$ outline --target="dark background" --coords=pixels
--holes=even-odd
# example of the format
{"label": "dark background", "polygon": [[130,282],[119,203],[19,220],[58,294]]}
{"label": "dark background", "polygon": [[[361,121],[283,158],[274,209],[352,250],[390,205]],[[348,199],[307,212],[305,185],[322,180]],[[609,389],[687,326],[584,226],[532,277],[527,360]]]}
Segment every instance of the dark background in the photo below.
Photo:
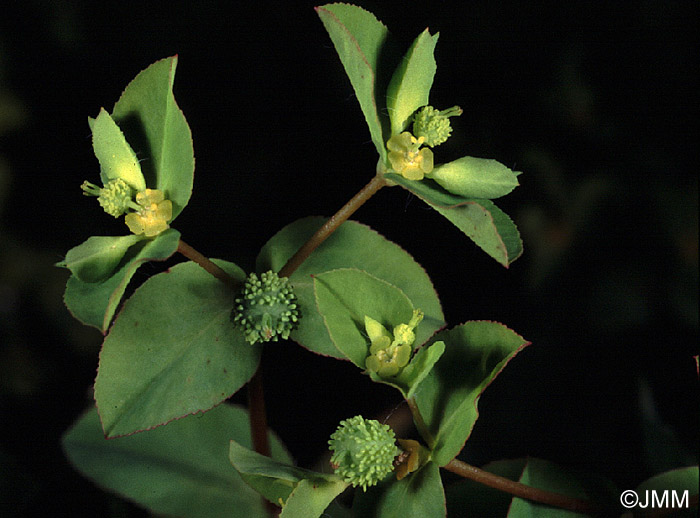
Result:
{"label": "dark background", "polygon": [[[497,379],[480,401],[481,416],[462,457],[473,463],[530,455],[602,473],[624,490],[665,469],[697,463],[698,381],[693,355],[698,354],[697,2],[638,1],[634,2],[362,2],[387,25],[403,49],[427,26],[441,34],[436,53],[438,70],[430,101],[435,107],[463,106],[450,141],[436,150],[440,163],[467,155],[494,158],[523,172],[519,189],[497,203],[519,224],[526,253],[506,271],[436,213],[399,188],[383,190],[354,216],[406,248],[431,274],[450,325],[476,319],[499,320],[533,342]],[[250,271],[258,249],[283,225],[308,214],[330,215],[371,178],[377,158],[362,115],[335,51],[309,2],[108,2],[28,1],[4,5],[0,25],[0,507],[13,516],[38,514],[49,504],[53,515],[138,516],[142,511],[99,490],[70,467],[61,454],[59,436],[89,403],[102,335],[73,321],[60,300],[68,273],[51,266],[90,235],[122,235],[126,229],[81,195],[79,185],[98,176],[86,118],[113,106],[124,86],[141,70],[161,57],[180,54],[174,93],[192,129],[196,160],[195,189],[189,205],[174,224],[185,240],[209,256],[232,260]],[[302,466],[313,465],[338,420],[358,414],[376,415],[399,404],[394,393],[373,385],[354,368],[285,344],[266,348],[264,368],[271,426],[278,431]],[[161,270],[159,265],[140,268],[135,283]]]}

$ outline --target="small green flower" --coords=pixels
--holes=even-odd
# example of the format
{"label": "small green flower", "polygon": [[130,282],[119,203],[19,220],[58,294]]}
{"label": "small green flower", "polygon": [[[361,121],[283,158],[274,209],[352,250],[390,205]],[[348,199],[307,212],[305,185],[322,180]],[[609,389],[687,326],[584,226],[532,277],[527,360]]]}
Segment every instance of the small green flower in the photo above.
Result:
{"label": "small green flower", "polygon": [[168,223],[172,218],[172,202],[165,199],[162,191],[153,189],[146,189],[136,194],[136,211],[126,215],[125,221],[131,232],[137,235],[143,234],[147,237],[154,237],[170,227]]}
{"label": "small green flower", "polygon": [[424,142],[424,137],[417,138],[407,131],[400,134],[392,136],[387,143],[387,149],[390,151],[388,157],[392,168],[395,172],[410,180],[422,180],[424,176],[432,171],[433,167],[433,154],[431,150],[426,148],[420,149]]}
{"label": "small green flower", "polygon": [[451,134],[452,129],[449,121],[449,117],[458,116],[462,114],[462,110],[458,105],[445,110],[439,111],[431,106],[425,106],[416,112],[413,117],[413,133],[419,138],[424,137],[424,142],[427,146],[434,147],[446,141]]}
{"label": "small green flower", "polygon": [[255,273],[251,273],[246,280],[243,291],[235,301],[233,322],[242,328],[247,341],[251,344],[289,338],[290,333],[296,325],[300,316],[297,304],[297,299],[287,278],[279,276],[271,271],[261,274],[260,279]]}
{"label": "small green flower", "polygon": [[105,212],[115,217],[118,217],[126,212],[129,208],[133,208],[134,204],[132,199],[133,190],[123,179],[119,178],[108,181],[103,188],[89,182],[85,181],[81,186],[84,195],[97,197],[98,201]]}
{"label": "small green flower", "polygon": [[369,371],[377,373],[380,377],[385,378],[396,376],[409,362],[412,352],[412,345],[415,340],[414,330],[423,318],[423,313],[419,310],[414,310],[413,315],[408,324],[400,324],[394,327],[392,334],[381,324],[369,316],[365,316],[365,329],[370,340],[369,355],[365,361],[365,366]]}
{"label": "small green flower", "polygon": [[329,442],[329,449],[334,452],[331,458],[331,463],[336,473],[346,481],[355,487],[360,486],[366,491],[367,487],[375,485],[394,469],[393,461],[400,451],[395,442],[395,435],[388,425],[383,425],[375,420],[367,420],[360,416],[355,417],[341,421],[337,429],[331,436]]}

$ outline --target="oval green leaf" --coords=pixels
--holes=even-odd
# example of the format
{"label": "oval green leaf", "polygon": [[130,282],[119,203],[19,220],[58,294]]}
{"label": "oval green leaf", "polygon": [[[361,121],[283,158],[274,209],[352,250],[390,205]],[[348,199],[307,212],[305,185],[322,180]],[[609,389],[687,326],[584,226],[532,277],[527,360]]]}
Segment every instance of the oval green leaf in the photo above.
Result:
{"label": "oval green leaf", "polygon": [[426,424],[435,441],[433,460],[441,466],[445,465],[459,453],[469,436],[478,417],[477,402],[485,389],[512,358],[529,343],[516,333],[499,323],[486,321],[472,321],[437,334],[432,341],[445,341],[445,352],[421,384],[415,395],[415,400]]}
{"label": "oval green leaf", "polygon": [[[185,517],[216,518],[223,516],[245,516],[251,518],[267,518],[269,515],[259,494],[249,487],[231,466],[227,458],[228,442],[232,438],[250,448],[251,444],[248,414],[244,409],[228,405],[221,405],[204,414],[187,417],[146,433],[131,436],[105,440],[96,410],[87,411],[63,436],[62,445],[69,460],[79,471],[104,489],[113,491],[158,515]],[[291,462],[291,458],[275,435],[269,431],[269,439],[273,458],[283,462]]]}
{"label": "oval green leaf", "polygon": [[435,462],[429,462],[417,472],[413,473],[398,481],[392,474],[377,486],[369,488],[367,492],[356,491],[353,506],[353,515],[357,518],[372,518],[376,517],[387,518],[438,518],[446,516],[445,496],[438,466]]}
{"label": "oval green leaf", "polygon": [[69,250],[66,255],[65,260],[56,265],[67,268],[78,280],[88,283],[99,282],[109,277],[118,265],[130,247],[144,238],[134,235],[126,236],[93,236],[80,245]]}
{"label": "oval green leaf", "polygon": [[510,218],[490,200],[466,198],[447,192],[434,181],[426,179],[419,181],[406,180],[402,176],[394,174],[386,174],[386,178],[399,185],[420,198],[451,222],[491,257],[507,268],[514,261],[522,254],[523,246],[518,229]]}
{"label": "oval green leaf", "polygon": [[406,130],[410,118],[415,110],[429,103],[429,95],[436,70],[434,51],[439,34],[431,35],[426,28],[415,40],[394,73],[387,89],[387,107],[391,122],[391,134],[396,135]]}
{"label": "oval green leaf", "polygon": [[116,271],[109,277],[99,282],[84,282],[73,275],[68,279],[64,296],[64,302],[74,317],[83,323],[97,328],[104,333],[107,331],[129,282],[140,265],[148,261],[164,261],[176,252],[181,234],[176,229],[169,229],[151,240],[145,239],[139,241],[131,247],[120,261]]}
{"label": "oval green leaf", "polygon": [[336,475],[319,473],[294,466],[259,454],[232,440],[229,447],[229,459],[231,463],[249,485],[274,504],[285,503],[279,518],[318,518],[328,506],[349,485]]}
{"label": "oval green leaf", "polygon": [[445,348],[444,342],[439,341],[418,350],[414,357],[406,367],[394,378],[389,381],[382,378],[374,372],[370,372],[370,376],[373,381],[383,383],[394,387],[398,389],[406,400],[413,397],[420,384],[427,376],[435,364],[444,352]]}
{"label": "oval green leaf", "polygon": [[370,343],[365,331],[364,316],[369,316],[389,329],[399,324],[409,322],[414,308],[406,295],[398,288],[361,270],[353,269],[339,269],[320,274],[314,276],[314,286],[318,311],[322,316],[332,341],[338,350],[360,368],[364,370]]}
{"label": "oval green leaf", "polygon": [[89,120],[92,133],[93,148],[101,168],[100,174],[102,183],[106,185],[110,181],[116,179],[122,179],[138,192],[146,188],[145,180],[140,167],[139,161],[131,147],[127,142],[121,130],[110,116],[108,112],[102,108],[97,118]]}
{"label": "oval green leaf", "polygon": [[[242,333],[233,327],[230,316],[235,296],[229,288],[193,262],[177,264],[167,272],[153,276],[143,284],[125,304],[103,344],[95,387],[95,397],[106,436],[114,437],[152,428],[183,416],[209,409],[232,395],[252,377],[259,363],[260,349],[247,343]],[[245,273],[232,263],[217,261],[231,276],[242,281]]]}
{"label": "oval green leaf", "polygon": [[493,199],[506,195],[519,185],[516,175],[512,170],[496,160],[471,157],[463,157],[454,161],[436,166],[428,176],[449,192],[467,198]]}
{"label": "oval green leaf", "polygon": [[[415,308],[421,309],[425,316],[417,330],[415,343],[419,345],[426,342],[436,331],[444,326],[444,317],[439,300],[431,281],[423,268],[403,249],[365,225],[352,221],[346,221],[332,235],[318,247],[290,278],[297,296],[302,317],[298,328],[290,336],[301,345],[317,353],[338,358],[345,358],[332,343],[321,316],[317,311],[312,276],[327,271],[340,268],[355,268],[360,269],[397,287],[406,294]],[[259,272],[270,270],[279,271],[286,262],[313,234],[325,222],[325,218],[308,216],[285,227],[267,242],[258,255],[256,267]]]}
{"label": "oval green leaf", "polygon": [[388,29],[371,13],[354,5],[335,3],[315,8],[333,43],[352,85],[370,131],[371,138],[382,160],[386,161],[387,152],[386,150],[383,126],[388,125],[388,121],[384,112],[384,85],[378,84],[378,63],[383,56],[388,35]]}
{"label": "oval green leaf", "polygon": [[138,74],[129,84],[114,107],[112,115],[122,128],[143,161],[143,166],[149,185],[164,192],[165,197],[173,203],[173,220],[187,204],[192,192],[194,168],[194,155],[191,132],[184,115],[177,105],[172,90],[178,58],[174,56],[156,62]]}

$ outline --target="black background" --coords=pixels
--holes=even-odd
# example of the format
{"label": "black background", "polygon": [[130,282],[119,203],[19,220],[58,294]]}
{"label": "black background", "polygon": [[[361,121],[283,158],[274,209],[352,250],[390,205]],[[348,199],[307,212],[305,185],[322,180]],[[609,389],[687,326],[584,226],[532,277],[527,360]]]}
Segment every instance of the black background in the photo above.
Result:
{"label": "black background", "polygon": [[[510,364],[480,400],[481,417],[462,457],[473,463],[530,455],[602,473],[626,490],[661,470],[697,462],[698,382],[693,355],[697,355],[697,167],[698,161],[697,2],[363,2],[387,26],[403,49],[426,27],[441,33],[436,52],[438,68],[430,102],[439,109],[458,104],[465,109],[449,142],[436,150],[439,163],[467,155],[494,158],[522,172],[521,187],[497,203],[516,220],[525,241],[525,255],[506,270],[479,250],[446,220],[401,189],[384,189],[354,216],[410,251],[432,276],[450,326],[476,318],[501,321],[534,343]],[[30,2],[5,5],[0,20],[0,424],[0,506],[9,516],[32,515],[50,504],[53,515],[138,516],[142,511],[96,489],[69,466],[60,452],[60,435],[90,402],[101,335],[73,321],[60,300],[68,273],[51,266],[90,235],[123,235],[123,224],[104,216],[97,204],[81,196],[79,185],[98,176],[86,118],[113,106],[125,85],[142,69],[162,57],[179,54],[174,93],[192,129],[196,160],[194,194],[175,225],[186,241],[209,256],[230,259],[250,271],[257,251],[281,226],[306,215],[330,215],[371,178],[377,158],[353,91],[321,23],[308,2]],[[353,367],[316,356],[290,343],[266,348],[264,363],[269,421],[302,465],[312,466],[339,420],[357,414],[378,415],[400,403],[395,394],[370,383]],[[139,283],[163,268],[148,264],[134,277]]]}

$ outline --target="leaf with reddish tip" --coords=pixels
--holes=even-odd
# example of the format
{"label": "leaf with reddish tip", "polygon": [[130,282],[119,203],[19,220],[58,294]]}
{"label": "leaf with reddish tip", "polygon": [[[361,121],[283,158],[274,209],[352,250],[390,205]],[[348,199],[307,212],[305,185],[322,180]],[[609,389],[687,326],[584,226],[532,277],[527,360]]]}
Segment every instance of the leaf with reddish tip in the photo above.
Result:
{"label": "leaf with reddish tip", "polygon": [[382,160],[386,161],[385,133],[389,130],[384,128],[389,123],[385,113],[385,88],[379,75],[379,62],[385,60],[388,30],[373,14],[357,6],[339,3],[333,3],[315,8],[334,45],[352,85],[370,131],[372,140]]}
{"label": "leaf with reddish tip", "polygon": [[140,265],[149,261],[164,261],[176,252],[181,234],[176,229],[169,229],[152,239],[136,239],[137,243],[131,246],[119,260],[119,264],[115,265],[117,269],[109,277],[98,282],[86,282],[78,278],[75,273],[68,279],[64,296],[64,301],[67,307],[74,317],[83,323],[97,328],[105,334],[107,330],[131,279]]}
{"label": "leaf with reddish tip", "polygon": [[192,192],[194,169],[194,154],[191,133],[184,115],[177,105],[172,91],[178,58],[174,56],[156,62],[138,74],[129,84],[114,107],[112,116],[119,125],[132,146],[143,161],[142,165],[149,187],[161,190],[172,203],[172,219],[174,220],[187,204]]}
{"label": "leaf with reddish tip", "polygon": [[469,436],[478,417],[477,402],[482,393],[509,361],[529,343],[520,336],[500,323],[485,321],[471,321],[436,335],[432,341],[445,341],[445,351],[420,386],[414,397],[423,418],[435,441],[433,458],[440,466],[444,466],[459,453]]}
{"label": "leaf with reddish tip", "polygon": [[[231,466],[227,457],[228,443],[232,438],[246,446],[251,447],[249,417],[247,411],[241,408],[223,404],[204,414],[187,417],[146,433],[106,440],[95,408],[87,412],[63,435],[62,445],[68,459],[79,471],[103,488],[115,492],[160,516],[181,516],[207,518],[226,516],[244,516],[248,518],[268,518],[269,514],[260,495],[248,486]],[[276,435],[269,431],[272,458],[288,463],[292,460]]]}
{"label": "leaf with reddish tip", "polygon": [[[109,438],[152,428],[189,414],[209,409],[231,396],[251,378],[259,364],[260,348],[246,342],[242,332],[232,326],[231,315],[235,295],[225,284],[210,275],[194,262],[177,264],[167,272],[153,276],[144,283],[125,304],[105,340],[100,355],[99,369],[95,384],[95,396],[105,433]],[[232,263],[216,261],[231,276],[242,281],[245,277],[244,272]]]}
{"label": "leaf with reddish tip", "polygon": [[521,255],[523,250],[522,242],[517,228],[510,218],[489,199],[466,198],[450,193],[445,190],[432,180],[412,181],[395,174],[385,174],[386,178],[399,185],[420,198],[451,222],[489,255],[503,265],[507,267]]}

